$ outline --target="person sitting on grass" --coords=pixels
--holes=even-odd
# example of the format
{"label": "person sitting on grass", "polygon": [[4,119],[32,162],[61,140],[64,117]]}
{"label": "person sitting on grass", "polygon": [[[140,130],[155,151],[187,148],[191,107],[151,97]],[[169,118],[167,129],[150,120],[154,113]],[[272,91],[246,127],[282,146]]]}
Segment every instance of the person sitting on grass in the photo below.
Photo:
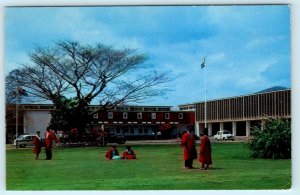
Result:
{"label": "person sitting on grass", "polygon": [[118,150],[117,145],[113,145],[112,147],[107,150],[109,151],[107,151],[105,156],[107,160],[117,160],[122,158],[120,157],[119,154]]}
{"label": "person sitting on grass", "polygon": [[132,149],[131,150],[131,146],[127,146],[126,148],[128,148],[123,152],[122,157],[122,159],[136,159],[136,155]]}

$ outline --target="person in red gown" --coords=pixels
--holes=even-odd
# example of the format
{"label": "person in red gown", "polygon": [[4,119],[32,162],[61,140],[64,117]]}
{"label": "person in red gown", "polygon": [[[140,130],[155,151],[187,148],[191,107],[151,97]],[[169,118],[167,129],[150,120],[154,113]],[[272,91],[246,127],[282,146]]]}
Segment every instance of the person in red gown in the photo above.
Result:
{"label": "person in red gown", "polygon": [[41,142],[40,131],[35,132],[38,134],[34,137],[33,141],[34,145],[34,149],[35,159],[38,160],[39,155],[41,151]]}
{"label": "person in red gown", "polygon": [[210,164],[211,165],[212,165],[211,148],[211,144],[209,139],[207,135],[203,134],[201,134],[200,137],[200,147],[199,158],[199,162],[202,164],[201,169],[208,169]]}
{"label": "person in red gown", "polygon": [[45,148],[46,156],[46,160],[51,160],[52,158],[52,147],[53,141],[57,142],[59,141],[55,134],[53,130],[48,127],[47,128],[45,134],[44,133],[45,139]]}
{"label": "person in red gown", "polygon": [[196,159],[197,159],[197,154],[195,146],[196,143],[195,140],[194,130],[192,126],[190,126],[187,132],[183,134],[181,142],[181,146],[184,148],[183,157],[183,158],[185,162],[185,167],[189,169],[195,168],[193,166],[193,160]]}
{"label": "person in red gown", "polygon": [[119,156],[119,154],[118,149],[116,145],[113,145],[112,147],[108,149],[105,155],[106,159],[109,160],[118,160],[122,158]]}
{"label": "person in red gown", "polygon": [[136,155],[132,149],[131,146],[127,146],[125,151],[124,151],[122,155],[122,159],[136,159]]}

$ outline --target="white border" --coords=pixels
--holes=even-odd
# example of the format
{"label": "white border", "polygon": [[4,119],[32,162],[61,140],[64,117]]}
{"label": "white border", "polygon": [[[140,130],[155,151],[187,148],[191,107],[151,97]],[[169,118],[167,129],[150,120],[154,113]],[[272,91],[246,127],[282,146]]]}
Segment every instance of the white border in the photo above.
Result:
{"label": "white border", "polygon": [[110,1],[100,0],[46,0],[42,1],[36,0],[4,0],[0,2],[0,26],[3,27],[3,17],[4,11],[3,7],[8,6],[73,6],[96,5],[195,5],[193,4],[201,5],[224,4],[222,5],[249,4],[291,4],[291,40],[292,44],[291,55],[292,65],[291,63],[292,79],[292,127],[293,131],[292,142],[292,190],[273,190],[269,191],[259,190],[239,190],[229,191],[219,190],[217,191],[213,190],[197,191],[199,190],[185,191],[156,191],[152,190],[138,191],[74,191],[70,192],[66,191],[15,191],[6,191],[5,174],[5,122],[5,115],[4,110],[5,106],[4,95],[4,58],[3,51],[4,47],[3,28],[0,34],[0,65],[0,82],[1,86],[0,91],[1,96],[0,101],[1,106],[0,117],[0,157],[2,161],[0,167],[0,194],[22,194],[26,195],[39,194],[80,194],[84,193],[95,194],[132,194],[154,194],[170,194],[174,195],[187,193],[194,194],[205,193],[206,195],[215,194],[239,194],[243,193],[243,195],[262,194],[299,194],[300,190],[299,181],[300,183],[300,176],[299,167],[300,165],[298,151],[300,143],[299,139],[300,135],[299,131],[300,123],[300,117],[299,113],[300,108],[299,103],[300,97],[299,90],[300,74],[299,54],[300,48],[299,41],[300,29],[299,31],[300,21],[300,2],[297,0],[247,0],[243,1],[221,0],[201,0],[203,1],[189,0],[184,1],[176,0],[167,0],[163,1],[159,0],[145,0],[141,1],[135,0],[112,0]]}

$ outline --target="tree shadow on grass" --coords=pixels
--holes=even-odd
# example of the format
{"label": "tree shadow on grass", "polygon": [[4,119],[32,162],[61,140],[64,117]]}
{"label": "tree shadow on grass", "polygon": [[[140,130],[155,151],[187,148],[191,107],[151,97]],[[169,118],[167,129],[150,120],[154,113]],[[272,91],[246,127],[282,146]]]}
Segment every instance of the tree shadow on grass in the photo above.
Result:
{"label": "tree shadow on grass", "polygon": [[199,170],[204,171],[213,171],[226,169],[227,168],[217,167],[210,167],[207,169],[203,169],[199,168]]}

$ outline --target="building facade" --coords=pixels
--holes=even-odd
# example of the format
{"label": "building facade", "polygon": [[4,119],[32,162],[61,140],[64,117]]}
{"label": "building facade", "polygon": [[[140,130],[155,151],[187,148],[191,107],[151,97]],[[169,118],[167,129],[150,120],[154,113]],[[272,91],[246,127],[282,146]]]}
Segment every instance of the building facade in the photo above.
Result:
{"label": "building facade", "polygon": [[195,113],[190,111],[172,111],[171,107],[157,106],[118,106],[113,109],[107,112],[101,111],[94,115],[93,123],[95,128],[109,130],[109,132],[119,135],[123,135],[128,138],[137,139],[143,139],[150,138],[154,136],[159,136],[163,138],[174,138],[186,130],[188,125],[193,125],[195,120]]}
{"label": "building facade", "polygon": [[[107,132],[125,136],[130,139],[148,139],[160,137],[163,138],[172,138],[177,136],[187,129],[187,126],[195,124],[195,115],[194,111],[172,111],[170,106],[128,106],[122,105],[108,111],[100,110],[98,106],[90,106],[91,111],[99,110],[93,117],[93,128],[106,130]],[[6,113],[8,113],[6,119],[6,133],[8,137],[16,136],[16,125],[18,128],[18,134],[34,134],[38,129],[43,133],[50,122],[51,118],[50,111],[54,109],[53,105],[35,104],[22,104],[18,106],[19,117],[16,124],[16,109],[15,105],[7,106]]]}
{"label": "building facade", "polygon": [[[244,136],[248,137],[250,134],[251,127],[255,125],[263,125],[266,118],[270,117],[274,117],[291,119],[291,89],[283,90],[264,93],[260,93],[228,98],[206,101],[206,125],[209,136],[215,135],[217,131],[226,129],[231,131],[236,136]],[[205,127],[205,102],[199,102],[194,104],[195,105],[194,109],[196,113],[196,122],[195,120],[196,131],[198,134],[204,131]],[[190,103],[185,105],[179,105],[180,109],[185,110],[192,107]]]}

